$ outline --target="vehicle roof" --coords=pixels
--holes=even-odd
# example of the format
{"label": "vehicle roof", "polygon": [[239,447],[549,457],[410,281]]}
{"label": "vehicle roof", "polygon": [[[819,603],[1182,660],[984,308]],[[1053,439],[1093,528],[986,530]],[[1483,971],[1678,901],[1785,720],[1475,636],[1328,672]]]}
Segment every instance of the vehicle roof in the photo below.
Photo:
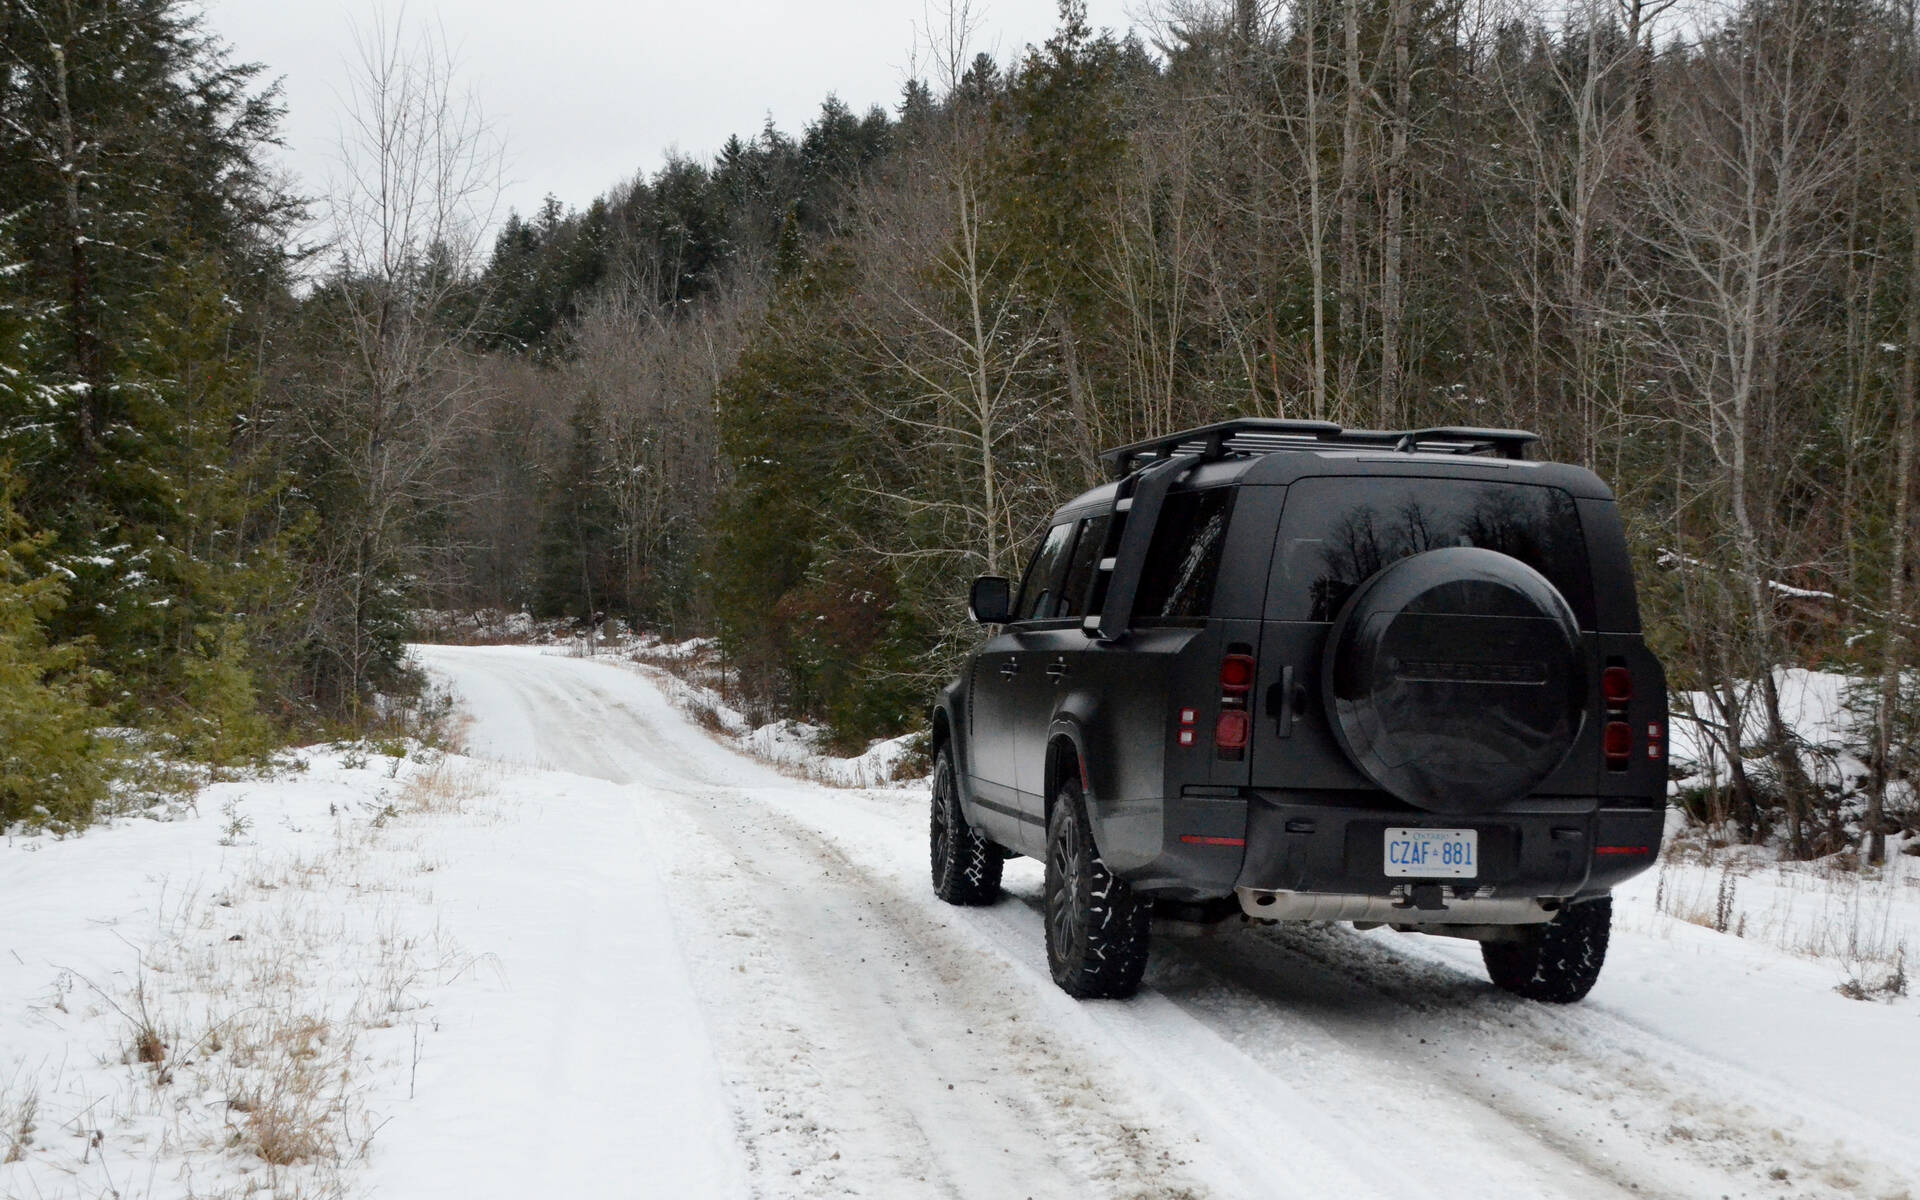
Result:
{"label": "vehicle roof", "polygon": [[[1177,486],[1180,491],[1237,483],[1242,485],[1285,486],[1303,478],[1318,476],[1404,478],[1506,482],[1561,488],[1575,498],[1612,501],[1613,493],[1595,473],[1572,464],[1453,454],[1406,453],[1379,449],[1330,448],[1325,450],[1303,448],[1249,455],[1235,455],[1202,463]],[[1054,522],[1110,511],[1119,482],[1109,482],[1079,495],[1056,511]]]}

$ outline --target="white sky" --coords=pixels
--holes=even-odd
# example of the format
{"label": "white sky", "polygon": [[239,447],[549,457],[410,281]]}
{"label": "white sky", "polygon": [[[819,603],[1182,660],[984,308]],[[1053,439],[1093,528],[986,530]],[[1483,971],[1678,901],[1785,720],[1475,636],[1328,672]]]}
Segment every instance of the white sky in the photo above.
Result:
{"label": "white sky", "polygon": [[[831,91],[858,113],[876,102],[894,110],[913,61],[917,27],[927,23],[922,0],[630,0],[411,0],[404,10],[409,29],[439,21],[459,59],[461,77],[473,88],[506,147],[508,186],[500,209],[531,213],[550,192],[575,209],[640,171],[654,172],[672,148],[706,161],[731,133],[756,134],[769,113],[778,128],[796,136]],[[371,0],[203,0],[210,29],[229,42],[235,60],[262,63],[284,86],[286,157],[305,195],[322,191],[332,161],[355,24],[370,26],[397,9]],[[1056,0],[975,0],[976,50],[990,51],[1004,64],[1027,44],[1043,42],[1056,26]],[[1124,31],[1139,0],[1088,0],[1091,24]]]}

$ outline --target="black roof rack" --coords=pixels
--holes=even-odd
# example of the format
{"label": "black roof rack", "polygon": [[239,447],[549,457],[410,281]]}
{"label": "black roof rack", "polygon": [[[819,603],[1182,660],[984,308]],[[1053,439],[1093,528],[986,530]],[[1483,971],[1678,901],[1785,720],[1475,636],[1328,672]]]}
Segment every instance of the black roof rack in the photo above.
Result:
{"label": "black roof rack", "polygon": [[1178,454],[1199,454],[1207,459],[1295,450],[1376,449],[1409,453],[1478,454],[1518,460],[1526,458],[1526,447],[1538,440],[1537,435],[1526,431],[1460,427],[1441,427],[1407,431],[1348,430],[1332,422],[1262,418],[1241,418],[1192,429],[1103,452],[1100,457],[1116,478],[1123,478],[1150,461],[1165,459]]}

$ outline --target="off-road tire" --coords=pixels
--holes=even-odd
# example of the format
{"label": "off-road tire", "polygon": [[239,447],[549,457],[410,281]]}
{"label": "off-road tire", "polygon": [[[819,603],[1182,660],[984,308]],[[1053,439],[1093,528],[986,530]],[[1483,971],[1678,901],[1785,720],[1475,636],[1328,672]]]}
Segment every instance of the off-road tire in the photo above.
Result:
{"label": "off-road tire", "polygon": [[1137,990],[1148,957],[1151,905],[1105,867],[1093,841],[1078,780],[1070,779],[1058,791],[1049,821],[1043,904],[1048,959],[1053,979],[1064,991],[1078,998],[1125,998]]}
{"label": "off-road tire", "polygon": [[1520,941],[1482,943],[1483,959],[1492,982],[1502,989],[1532,1000],[1564,1004],[1582,1000],[1595,985],[1606,956],[1611,920],[1611,898],[1605,897],[1566,906],[1551,922],[1527,928]]}
{"label": "off-road tire", "polygon": [[1004,859],[1002,849],[970,825],[961,809],[950,748],[943,746],[937,755],[933,777],[929,834],[932,884],[936,895],[949,903],[966,907],[992,904],[999,897]]}

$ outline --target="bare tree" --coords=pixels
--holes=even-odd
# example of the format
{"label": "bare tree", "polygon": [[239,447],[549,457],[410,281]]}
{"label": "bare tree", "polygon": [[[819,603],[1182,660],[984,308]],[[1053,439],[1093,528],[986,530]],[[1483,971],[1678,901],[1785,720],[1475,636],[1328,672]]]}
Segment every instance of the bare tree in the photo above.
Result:
{"label": "bare tree", "polygon": [[1412,0],[1390,0],[1388,37],[1391,55],[1391,101],[1384,204],[1381,300],[1381,362],[1377,419],[1381,428],[1394,428],[1402,424],[1402,341],[1406,306],[1405,287],[1409,152],[1412,118],[1413,68],[1411,58]]}
{"label": "bare tree", "polygon": [[906,404],[864,395],[860,402],[919,486],[893,497],[908,513],[943,516],[931,524],[951,530],[943,546],[887,547],[881,552],[944,556],[958,563],[975,558],[990,573],[1008,570],[1028,517],[1033,486],[1031,456],[1014,452],[1049,404],[1045,388],[1036,389],[1052,308],[1025,261],[996,238],[988,223],[988,113],[961,88],[976,23],[966,0],[950,0],[929,23],[936,84],[948,99],[938,127],[897,186],[873,191],[859,248],[866,300],[851,317],[876,368],[903,379]]}
{"label": "bare tree", "polygon": [[[675,313],[658,302],[652,289],[621,289],[602,296],[576,321],[570,360],[559,367],[556,391],[598,415],[593,435],[605,449],[603,478],[577,482],[603,492],[612,518],[613,566],[606,599],[639,618],[674,627],[688,623],[697,592],[691,581],[724,478],[716,453],[715,396],[728,365],[735,359],[765,305],[766,283],[751,273],[741,271],[691,313]],[[559,496],[554,501],[564,506],[586,498]]]}
{"label": "bare tree", "polygon": [[[964,143],[944,150],[945,166],[919,188],[895,202],[938,208],[939,218],[875,228],[866,242],[869,292],[885,303],[856,316],[873,363],[905,380],[912,403],[899,407],[867,398],[868,410],[892,428],[888,439],[925,469],[913,472],[925,486],[935,483],[925,472],[948,476],[947,482],[898,497],[911,510],[935,508],[954,517],[951,551],[965,559],[977,551],[987,573],[1007,571],[1029,515],[1028,497],[1036,489],[1030,454],[1017,451],[1051,408],[1037,372],[1048,344],[1047,307],[1027,294],[1032,277],[1022,262],[993,242],[984,217],[982,165]],[[937,244],[912,248],[887,229],[922,229]]]}
{"label": "bare tree", "polygon": [[334,353],[306,432],[328,468],[346,484],[325,529],[312,618],[312,641],[332,664],[346,708],[356,711],[385,645],[381,628],[399,581],[418,559],[421,519],[457,501],[449,486],[454,439],[475,398],[477,374],[463,343],[474,318],[458,318],[456,300],[471,285],[501,190],[501,150],[476,101],[456,86],[456,65],[438,29],[410,37],[402,19],[382,20],[357,34],[337,167],[326,208],[335,238],[325,306]]}
{"label": "bare tree", "polygon": [[1702,44],[1691,62],[1691,88],[1673,101],[1674,117],[1662,153],[1643,164],[1648,225],[1632,228],[1671,269],[1652,285],[1657,339],[1677,388],[1671,409],[1712,458],[1715,502],[1727,516],[1726,554],[1714,560],[1728,604],[1723,628],[1731,639],[1716,692],[1727,719],[1728,757],[1738,762],[1745,692],[1758,695],[1759,715],[1784,796],[1795,854],[1810,852],[1805,822],[1810,786],[1794,736],[1782,716],[1774,669],[1784,656],[1773,604],[1782,558],[1770,497],[1785,485],[1794,446],[1782,427],[1793,415],[1776,384],[1786,334],[1817,294],[1807,283],[1834,254],[1831,226],[1813,219],[1849,167],[1847,139],[1826,99],[1845,57],[1820,41],[1826,35],[1813,4],[1790,0],[1744,12]]}
{"label": "bare tree", "polygon": [[1328,420],[1327,353],[1325,322],[1325,238],[1327,221],[1321,176],[1321,68],[1317,44],[1320,20],[1319,0],[1299,0],[1296,18],[1302,43],[1301,77],[1303,81],[1304,103],[1294,138],[1308,182],[1307,247],[1311,284],[1312,357],[1311,362],[1311,417],[1317,420]]}
{"label": "bare tree", "polygon": [[1572,435],[1573,451],[1584,465],[1597,468],[1598,435],[1604,423],[1608,375],[1602,356],[1607,302],[1595,284],[1595,250],[1623,178],[1620,166],[1630,142],[1632,115],[1618,82],[1632,65],[1633,56],[1618,44],[1606,10],[1591,5],[1572,14],[1572,36],[1578,38],[1579,59],[1558,55],[1542,30],[1524,64],[1501,64],[1500,91],[1506,110],[1523,139],[1519,157],[1529,175],[1517,183],[1532,200],[1533,220],[1524,240],[1526,253],[1506,259],[1514,274],[1514,288],[1527,303],[1530,320],[1524,353],[1535,425],[1549,419]]}
{"label": "bare tree", "polygon": [[1339,276],[1338,329],[1341,350],[1338,375],[1340,403],[1347,405],[1356,400],[1359,364],[1364,340],[1364,271],[1359,240],[1362,118],[1366,97],[1372,90],[1371,81],[1363,74],[1359,26],[1360,0],[1344,0],[1342,10],[1344,86],[1340,160],[1336,197],[1340,228],[1338,243]]}

